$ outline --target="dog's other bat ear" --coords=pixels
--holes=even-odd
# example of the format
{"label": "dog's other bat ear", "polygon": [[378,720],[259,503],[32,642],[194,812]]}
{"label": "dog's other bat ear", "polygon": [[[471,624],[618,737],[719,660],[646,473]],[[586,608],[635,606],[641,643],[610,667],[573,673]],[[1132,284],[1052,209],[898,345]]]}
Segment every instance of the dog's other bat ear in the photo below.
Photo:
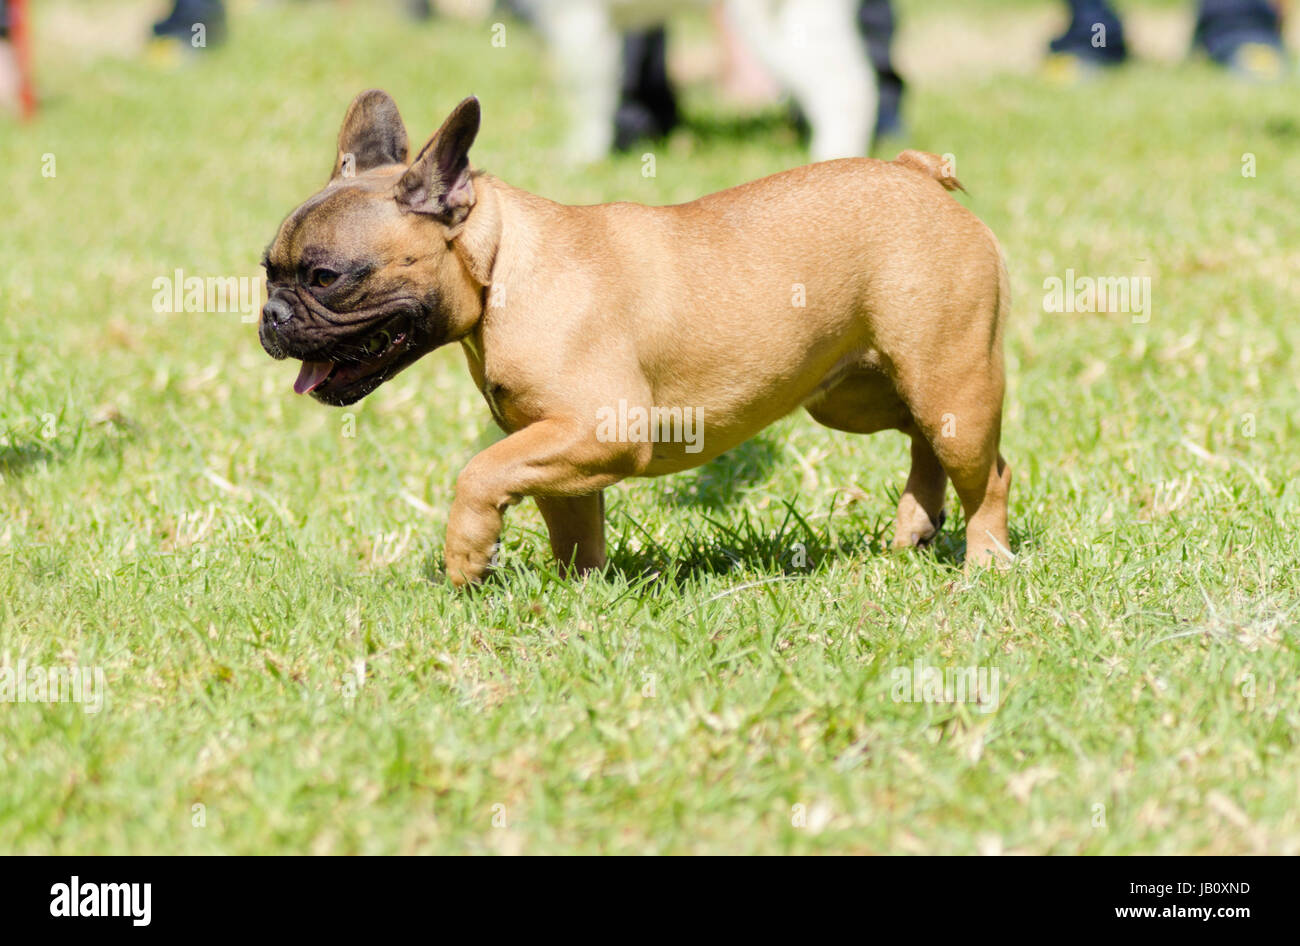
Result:
{"label": "dog's other bat ear", "polygon": [[408,153],[408,137],[395,102],[385,91],[372,89],[358,94],[349,107],[340,130],[338,141],[338,153],[331,178],[350,177],[375,167],[390,164],[405,164]]}
{"label": "dog's other bat ear", "polygon": [[467,154],[480,128],[481,112],[478,99],[472,96],[462,101],[425,145],[409,169],[396,185],[395,198],[401,207],[410,212],[430,215],[450,227],[463,221],[474,204],[475,198]]}

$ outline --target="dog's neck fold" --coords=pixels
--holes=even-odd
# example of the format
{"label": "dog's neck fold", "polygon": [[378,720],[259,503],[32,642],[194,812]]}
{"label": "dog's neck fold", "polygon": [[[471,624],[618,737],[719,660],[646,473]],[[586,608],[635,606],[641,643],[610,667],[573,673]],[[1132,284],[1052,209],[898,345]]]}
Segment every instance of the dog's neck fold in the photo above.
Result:
{"label": "dog's neck fold", "polygon": [[439,283],[445,321],[445,332],[437,346],[461,341],[475,332],[483,316],[493,277],[502,227],[499,202],[489,178],[479,171],[473,177],[474,203],[466,219],[452,227],[440,227],[439,238],[445,240],[448,251],[443,258],[443,276]]}
{"label": "dog's neck fold", "polygon": [[499,202],[490,177],[482,172],[475,172],[473,179],[475,198],[474,206],[466,219],[450,231],[449,235],[454,251],[464,264],[471,278],[482,288],[491,287],[492,273],[501,236],[501,216]]}

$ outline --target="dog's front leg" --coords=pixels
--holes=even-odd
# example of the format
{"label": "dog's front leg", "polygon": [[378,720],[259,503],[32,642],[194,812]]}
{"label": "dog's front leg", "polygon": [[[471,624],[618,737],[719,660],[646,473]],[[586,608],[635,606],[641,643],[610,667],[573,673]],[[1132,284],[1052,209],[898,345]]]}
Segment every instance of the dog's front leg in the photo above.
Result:
{"label": "dog's front leg", "polygon": [[[603,565],[603,529],[599,526],[600,490],[642,470],[649,460],[649,444],[599,443],[590,427],[584,429],[563,420],[543,420],[510,435],[474,457],[459,477],[448,523],[445,558],[448,578],[457,587],[482,580],[492,565],[492,557],[502,529],[504,511],[527,495],[537,497],[551,533],[553,549],[565,565],[567,555],[582,569]],[[599,543],[590,541],[593,533],[599,536]]]}

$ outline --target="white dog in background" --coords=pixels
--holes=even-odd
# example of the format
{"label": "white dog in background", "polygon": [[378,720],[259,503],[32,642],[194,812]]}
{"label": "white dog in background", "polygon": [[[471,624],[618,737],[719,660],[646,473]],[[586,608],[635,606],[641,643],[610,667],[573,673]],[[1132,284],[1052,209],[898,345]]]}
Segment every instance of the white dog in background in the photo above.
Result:
{"label": "white dog in background", "polygon": [[[731,27],[802,110],[811,127],[811,156],[814,161],[868,154],[877,113],[876,77],[855,21],[855,0],[726,0],[726,11]],[[621,76],[621,32],[655,26],[682,9],[710,6],[711,0],[530,0],[530,7],[551,48],[565,97],[573,115],[568,149],[572,158],[588,163],[605,157],[612,147]]]}

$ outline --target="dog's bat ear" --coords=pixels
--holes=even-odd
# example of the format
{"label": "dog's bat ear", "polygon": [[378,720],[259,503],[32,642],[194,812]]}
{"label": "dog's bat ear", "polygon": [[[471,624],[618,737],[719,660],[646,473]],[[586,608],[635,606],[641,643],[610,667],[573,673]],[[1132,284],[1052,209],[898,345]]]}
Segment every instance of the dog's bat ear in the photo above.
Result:
{"label": "dog's bat ear", "polygon": [[475,201],[468,154],[480,127],[481,111],[478,99],[472,96],[462,101],[425,145],[409,169],[396,185],[395,197],[400,207],[408,211],[432,216],[448,226],[454,226],[466,218]]}
{"label": "dog's bat ear", "polygon": [[350,177],[375,167],[390,164],[405,164],[408,153],[408,137],[396,104],[385,91],[372,89],[358,94],[349,107],[340,130],[338,141],[338,153],[331,178]]}

